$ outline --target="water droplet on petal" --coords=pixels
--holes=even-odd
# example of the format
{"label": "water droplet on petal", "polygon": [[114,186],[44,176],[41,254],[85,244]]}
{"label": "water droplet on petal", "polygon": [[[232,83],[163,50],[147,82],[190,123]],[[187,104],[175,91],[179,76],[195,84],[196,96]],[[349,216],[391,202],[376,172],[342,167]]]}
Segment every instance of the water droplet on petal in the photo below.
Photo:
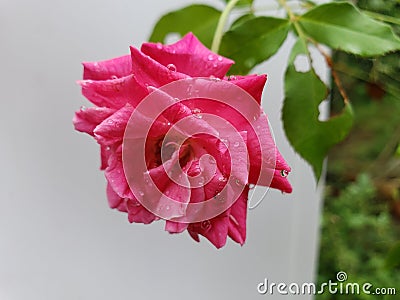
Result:
{"label": "water droplet on petal", "polygon": [[231,75],[228,77],[228,81],[235,80],[237,79],[237,77],[233,75]]}
{"label": "water droplet on petal", "polygon": [[218,61],[221,62],[223,61],[223,58],[220,56],[218,56]]}
{"label": "water droplet on petal", "polygon": [[177,69],[175,65],[173,64],[168,64],[167,67],[170,71],[175,72],[177,71]]}
{"label": "water droplet on petal", "polygon": [[139,195],[142,196],[144,196],[144,192],[143,191],[139,191]]}
{"label": "water droplet on petal", "polygon": [[217,68],[218,67],[218,63],[216,61],[213,65],[214,68]]}
{"label": "water droplet on petal", "polygon": [[201,228],[205,230],[208,230],[211,226],[211,222],[208,220],[206,220],[201,223]]}
{"label": "water droplet on petal", "polygon": [[200,119],[202,118],[201,111],[199,108],[196,108],[192,110],[192,112],[194,116],[195,117],[199,119]]}
{"label": "water droplet on petal", "polygon": [[282,177],[284,177],[284,178],[288,176],[289,172],[286,170],[281,170],[281,172],[280,172]]}
{"label": "water droplet on petal", "polygon": [[209,79],[216,82],[221,81],[221,79],[216,77],[212,75],[208,78],[211,78]]}
{"label": "water droplet on petal", "polygon": [[106,148],[106,151],[110,151],[111,149],[110,145],[109,147],[108,145]]}
{"label": "water droplet on petal", "polygon": [[169,122],[165,123],[168,125],[166,126],[171,126],[171,123]]}
{"label": "water droplet on petal", "polygon": [[235,179],[235,181],[236,185],[241,186],[242,185],[239,179]]}
{"label": "water droplet on petal", "polygon": [[208,60],[211,61],[213,61],[215,59],[213,54],[209,54],[208,56]]}
{"label": "water droplet on petal", "polygon": [[253,184],[249,184],[249,188],[250,190],[255,188],[255,185]]}
{"label": "water droplet on petal", "polygon": [[160,50],[164,47],[163,46],[159,41],[156,45],[157,49]]}
{"label": "water droplet on petal", "polygon": [[240,144],[237,140],[234,144],[235,149],[236,148],[239,147]]}
{"label": "water droplet on petal", "polygon": [[116,80],[114,79],[118,79],[119,78],[115,75],[113,75],[112,74],[111,79]]}
{"label": "water droplet on petal", "polygon": [[226,182],[227,181],[226,177],[222,176],[221,175],[218,179],[218,181],[222,182]]}
{"label": "water droplet on petal", "polygon": [[81,110],[82,112],[87,110],[88,109],[84,106],[81,106],[80,108],[80,112]]}
{"label": "water droplet on petal", "polygon": [[170,208],[170,206],[168,204],[166,207],[167,212]]}

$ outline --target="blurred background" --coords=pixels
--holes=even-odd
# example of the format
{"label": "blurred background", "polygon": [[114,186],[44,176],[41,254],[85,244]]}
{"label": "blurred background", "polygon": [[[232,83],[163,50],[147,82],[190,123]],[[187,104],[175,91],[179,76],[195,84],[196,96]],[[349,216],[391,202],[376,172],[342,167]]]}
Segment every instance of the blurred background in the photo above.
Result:
{"label": "blurred background", "polygon": [[[333,56],[335,68],[353,105],[355,116],[355,124],[348,138],[332,150],[328,159],[328,163],[321,231],[321,238],[318,273],[318,281],[322,283],[334,278],[337,271],[345,271],[348,276],[348,281],[361,284],[368,282],[377,287],[397,287],[397,296],[345,295],[319,295],[316,299],[373,299],[398,299],[400,291],[400,140],[400,53],[396,52],[377,59],[360,59],[342,52],[334,52]],[[390,21],[396,33],[400,35],[400,26],[392,23],[400,24],[400,2],[395,0],[355,0],[358,7],[376,18],[376,13],[384,15],[383,21]],[[340,111],[341,97],[336,89],[332,93],[331,110],[332,115]]]}
{"label": "blurred background", "polygon": [[[279,148],[293,170],[289,177],[295,192],[287,196],[271,189],[257,208],[248,212],[247,243],[242,247],[229,241],[223,249],[217,250],[204,239],[198,245],[187,234],[173,235],[164,232],[162,221],[148,226],[128,223],[126,215],[109,209],[106,198],[104,174],[99,171],[99,149],[94,140],[73,130],[72,116],[81,105],[90,105],[81,95],[76,81],[82,78],[82,61],[102,60],[129,53],[129,44],[138,47],[147,40],[157,19],[166,12],[191,4],[189,0],[107,1],[51,1],[1,0],[0,5],[0,77],[2,113],[0,120],[0,163],[2,167],[0,175],[0,300],[143,299],[287,299],[292,297],[280,295],[259,295],[256,286],[266,278],[271,282],[299,283],[334,280],[338,271],[346,271],[351,282],[370,282],[377,286],[396,287],[400,281],[398,261],[399,256],[400,180],[399,121],[400,117],[399,52],[374,60],[360,60],[342,53],[333,53],[336,68],[354,105],[356,124],[349,138],[333,150],[328,160],[325,190],[316,186],[310,167],[293,152],[284,135],[280,118],[283,95],[283,76],[287,59],[293,40],[289,38],[279,53],[253,71],[268,74],[268,82],[264,92],[263,106],[268,115]],[[383,1],[376,0],[357,3],[364,9],[398,18],[400,14],[398,0]],[[332,113],[340,109],[338,92],[334,91],[332,98]],[[317,299],[348,299],[347,295],[319,295]],[[321,75],[326,75],[323,59],[315,59]],[[223,7],[223,1],[211,0],[198,2]],[[256,190],[251,201],[257,202],[265,191]],[[306,294],[295,299],[313,299]],[[323,209],[321,193],[325,194]]]}

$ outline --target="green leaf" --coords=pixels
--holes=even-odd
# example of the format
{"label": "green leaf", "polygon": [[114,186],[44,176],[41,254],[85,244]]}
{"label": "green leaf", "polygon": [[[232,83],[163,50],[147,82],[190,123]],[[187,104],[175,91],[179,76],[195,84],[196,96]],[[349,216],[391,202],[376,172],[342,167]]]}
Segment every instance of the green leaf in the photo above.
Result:
{"label": "green leaf", "polygon": [[298,72],[295,67],[294,62],[298,55],[307,53],[306,46],[303,40],[299,39],[293,48],[285,76],[285,97],[282,116],[285,132],[291,144],[294,148],[313,168],[316,178],[319,179],[322,171],[323,160],[332,146],[343,140],[350,130],[353,120],[353,116],[352,109],[350,104],[346,104],[341,114],[333,117],[326,121],[319,121],[319,104],[327,97],[328,91],[326,85],[322,82],[313,69],[306,72]]}
{"label": "green leaf", "polygon": [[389,252],[385,263],[387,268],[393,268],[400,267],[400,242],[398,242]]}
{"label": "green leaf", "polygon": [[161,17],[155,26],[149,40],[152,42],[165,42],[166,36],[170,33],[178,33],[182,36],[189,32],[193,32],[202,43],[208,47],[211,47],[212,40],[214,35],[221,12],[212,7],[204,5],[191,5],[169,13]]}
{"label": "green leaf", "polygon": [[233,59],[236,63],[230,68],[230,73],[235,74],[247,74],[253,67],[267,59],[277,52],[286,38],[290,25],[289,20],[270,17],[258,17],[250,18],[242,22],[238,23],[225,33],[222,39],[220,49],[220,54]]}
{"label": "green leaf", "polygon": [[252,19],[256,18],[256,16],[252,13],[248,13],[250,14],[245,14],[241,16],[234,21],[231,26],[231,30],[232,29],[237,26],[242,24],[243,23]]}
{"label": "green leaf", "polygon": [[[254,0],[241,0],[235,5],[238,6],[251,6],[253,4]],[[225,3],[228,3],[232,0],[224,0]]]}
{"label": "green leaf", "polygon": [[400,49],[400,40],[393,32],[390,26],[386,25],[385,23],[379,22],[361,12],[353,5],[347,2],[333,2],[327,4],[321,5],[309,11],[300,17],[298,21],[306,34],[318,42],[326,45],[332,48],[363,56],[369,56],[382,55],[388,52]]}

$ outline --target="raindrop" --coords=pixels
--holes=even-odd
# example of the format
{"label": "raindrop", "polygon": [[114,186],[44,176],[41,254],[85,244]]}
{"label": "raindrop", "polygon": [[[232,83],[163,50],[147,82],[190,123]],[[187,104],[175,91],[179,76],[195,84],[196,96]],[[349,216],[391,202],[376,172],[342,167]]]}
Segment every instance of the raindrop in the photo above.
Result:
{"label": "raindrop", "polygon": [[110,119],[106,122],[111,125],[114,124],[114,121]]}
{"label": "raindrop", "polygon": [[192,110],[192,112],[194,116],[195,117],[199,119],[200,119],[202,118],[201,111],[199,108],[196,108]]}
{"label": "raindrop", "polygon": [[81,110],[82,112],[87,110],[88,109],[84,106],[81,106],[80,108],[80,112]]}
{"label": "raindrop", "polygon": [[173,64],[168,64],[167,67],[170,71],[175,72],[177,71],[177,69],[175,65]]}
{"label": "raindrop", "polygon": [[235,181],[236,185],[241,186],[242,185],[239,179],[235,179]]}
{"label": "raindrop", "polygon": [[237,140],[234,144],[235,149],[236,148],[239,147],[240,144]]}
{"label": "raindrop", "polygon": [[213,65],[214,68],[217,68],[218,67],[218,63],[216,61]]}
{"label": "raindrop", "polygon": [[162,45],[159,41],[156,45],[157,49],[160,50],[164,47]]}
{"label": "raindrop", "polygon": [[228,81],[235,80],[237,79],[237,77],[233,75],[231,75],[228,77]]}
{"label": "raindrop", "polygon": [[167,212],[170,208],[170,206],[168,204],[166,207]]}
{"label": "raindrop", "polygon": [[165,123],[168,125],[166,126],[171,126],[171,123],[169,122]]}
{"label": "raindrop", "polygon": [[221,81],[221,79],[216,77],[212,75],[209,77],[212,81],[219,82],[217,81]]}
{"label": "raindrop", "polygon": [[143,191],[139,191],[139,195],[142,196],[144,196],[144,192]]}
{"label": "raindrop", "polygon": [[249,188],[250,190],[255,188],[255,185],[253,184],[249,184]]}
{"label": "raindrop", "polygon": [[111,79],[116,80],[114,79],[118,79],[119,78],[115,75],[113,75],[112,74]]}
{"label": "raindrop", "polygon": [[209,54],[208,57],[208,58],[209,61],[213,61],[214,59],[214,55],[213,54]]}
{"label": "raindrop", "polygon": [[218,56],[218,61],[221,62],[223,61],[223,58],[220,56]]}
{"label": "raindrop", "polygon": [[289,173],[287,170],[281,170],[281,172],[280,172],[282,177],[287,177]]}
{"label": "raindrop", "polygon": [[110,145],[109,147],[108,145],[106,148],[106,151],[110,151],[111,149]]}
{"label": "raindrop", "polygon": [[205,230],[208,230],[211,226],[211,222],[208,220],[206,220],[201,223],[201,228]]}
{"label": "raindrop", "polygon": [[226,177],[222,176],[221,176],[217,179],[221,182],[226,182],[227,181]]}

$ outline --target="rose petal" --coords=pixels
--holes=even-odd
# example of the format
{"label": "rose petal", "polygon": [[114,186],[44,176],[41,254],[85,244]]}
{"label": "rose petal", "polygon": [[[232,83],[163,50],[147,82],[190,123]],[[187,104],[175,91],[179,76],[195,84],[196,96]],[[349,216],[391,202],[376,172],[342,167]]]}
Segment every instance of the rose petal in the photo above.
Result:
{"label": "rose petal", "polygon": [[170,45],[162,45],[158,43],[146,43],[142,44],[141,51],[160,63],[165,66],[173,64],[178,72],[186,74],[192,77],[208,77],[213,76],[221,78],[225,75],[230,67],[234,62],[231,60],[216,54],[211,51],[200,42],[192,33],[187,33],[182,39],[175,43]]}
{"label": "rose petal", "polygon": [[122,145],[120,145],[115,152],[111,152],[109,159],[109,164],[105,171],[105,176],[108,182],[113,190],[119,197],[124,198],[130,198],[130,199],[134,198],[127,181],[125,175],[123,167],[122,158]]}
{"label": "rose petal", "polygon": [[271,183],[270,187],[278,189],[286,193],[291,193],[292,191],[292,187],[286,177],[288,173],[288,171],[284,170],[275,170],[273,179]]}
{"label": "rose petal", "polygon": [[148,93],[147,88],[139,83],[133,75],[123,77],[110,80],[102,80],[98,81],[88,80],[78,81],[82,88],[82,94],[90,101],[94,104],[101,107],[107,107],[119,109],[129,102],[134,108]]}
{"label": "rose petal", "polygon": [[128,219],[130,223],[134,223],[132,222],[138,223],[149,224],[156,220],[160,219],[159,218],[145,208],[134,198],[135,199],[128,199],[126,204],[128,212]]}
{"label": "rose petal", "polygon": [[229,213],[229,230],[228,234],[234,241],[243,245],[246,239],[246,227],[247,207],[248,193],[249,189],[247,185],[245,189],[241,195],[231,207]]}
{"label": "rose petal", "polygon": [[259,105],[261,104],[262,93],[266,82],[267,80],[267,75],[263,74],[261,75],[257,75],[253,74],[255,75],[239,76],[231,76],[224,79],[227,80],[243,89],[248,93],[256,100]]}
{"label": "rose petal", "polygon": [[110,208],[116,208],[120,211],[125,212],[127,212],[126,202],[124,198],[119,197],[114,191],[112,188],[112,187],[108,182],[107,187],[107,195],[108,201]]}
{"label": "rose petal", "polygon": [[169,69],[156,61],[150,57],[144,54],[137,49],[131,46],[132,65],[133,73],[138,81],[145,85],[156,87],[159,87],[177,80],[187,78],[188,76],[179,72],[174,71]]}
{"label": "rose petal", "polygon": [[131,116],[134,109],[129,103],[122,108],[106,119],[96,127],[94,131],[94,135],[97,141],[102,145],[108,146],[117,143],[121,143],[123,139],[125,130],[128,122]]}
{"label": "rose petal", "polygon": [[132,70],[132,66],[131,59],[130,55],[127,55],[107,60],[95,62],[84,62],[83,64],[84,68],[83,77],[84,80],[88,79],[95,80],[103,80],[112,79],[116,77],[122,77],[131,74]]}
{"label": "rose petal", "polygon": [[83,108],[76,112],[73,121],[74,126],[77,131],[83,132],[88,134],[94,136],[93,132],[96,127],[107,118],[112,115],[116,111],[113,109],[107,108],[93,107],[88,108]]}

